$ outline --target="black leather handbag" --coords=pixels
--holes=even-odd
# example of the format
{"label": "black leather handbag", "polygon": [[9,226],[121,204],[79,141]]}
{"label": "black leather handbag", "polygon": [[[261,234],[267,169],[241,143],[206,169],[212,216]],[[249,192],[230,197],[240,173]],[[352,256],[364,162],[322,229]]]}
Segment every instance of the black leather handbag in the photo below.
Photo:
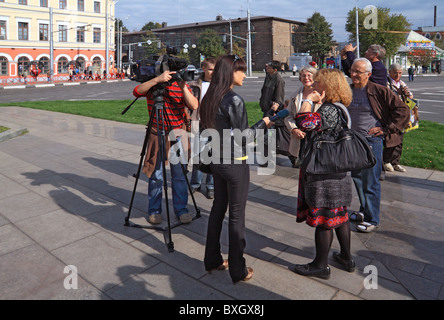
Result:
{"label": "black leather handbag", "polygon": [[[343,112],[340,112],[344,125],[341,131],[335,131],[328,133],[317,132],[312,143],[305,154],[301,167],[306,173],[318,175],[325,174],[333,174],[369,168],[373,167],[376,163],[376,159],[365,137],[361,134],[349,128],[351,125],[350,118],[345,106],[337,104],[334,105]],[[343,118],[343,114],[347,115],[348,119],[347,121]]]}

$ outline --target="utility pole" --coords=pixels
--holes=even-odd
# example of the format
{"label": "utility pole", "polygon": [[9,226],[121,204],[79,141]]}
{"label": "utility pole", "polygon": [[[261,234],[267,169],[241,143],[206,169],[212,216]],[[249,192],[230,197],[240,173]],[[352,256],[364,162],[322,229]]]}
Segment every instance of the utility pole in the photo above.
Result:
{"label": "utility pole", "polygon": [[359,21],[358,17],[359,17],[357,5],[358,0],[356,0],[355,11],[356,9],[356,36],[357,54],[357,58],[360,58],[360,54],[359,37]]}
{"label": "utility pole", "polygon": [[50,75],[51,81],[53,81],[54,71],[54,45],[53,36],[54,38],[53,31],[53,9],[50,5],[49,9],[50,21],[49,25],[50,43]]}
{"label": "utility pole", "polygon": [[247,55],[248,65],[248,76],[251,77],[252,75],[252,54],[251,50],[252,46],[251,45],[251,30],[250,15],[250,11],[249,0],[248,1],[247,19],[248,27],[248,34],[247,47],[248,51]]}
{"label": "utility pole", "polygon": [[105,35],[106,39],[105,44],[105,49],[106,53],[105,54],[106,58],[105,65],[105,69],[107,77],[108,77],[109,71],[108,65],[109,61],[109,23],[108,19],[109,17],[108,0],[105,1],[106,9],[106,22],[105,27],[106,31]]}

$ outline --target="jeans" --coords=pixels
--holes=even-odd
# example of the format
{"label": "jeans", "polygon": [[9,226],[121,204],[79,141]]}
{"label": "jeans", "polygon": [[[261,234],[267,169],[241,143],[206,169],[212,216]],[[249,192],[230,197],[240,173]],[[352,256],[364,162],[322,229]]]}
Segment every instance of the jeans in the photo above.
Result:
{"label": "jeans", "polygon": [[[188,212],[187,206],[188,200],[188,188],[185,176],[182,170],[181,163],[173,164],[170,161],[171,183],[174,213],[177,217]],[[148,214],[161,214],[162,212],[163,177],[162,158],[160,150],[157,155],[156,166],[154,171],[149,179],[148,186],[148,198],[149,202],[148,207]],[[180,148],[182,153],[184,151]]]}
{"label": "jeans", "polygon": [[350,172],[355,185],[360,202],[360,207],[359,211],[364,214],[364,221],[375,225],[379,225],[381,194],[381,187],[379,179],[381,174],[382,168],[383,139],[378,137],[373,137],[369,138],[366,138],[376,158],[376,163],[374,167],[371,168]]}
{"label": "jeans", "polygon": [[223,262],[221,250],[220,240],[225,214],[228,207],[229,213],[228,228],[229,244],[228,255],[229,271],[232,281],[236,282],[245,278],[248,273],[243,255],[246,244],[245,235],[245,211],[248,194],[250,178],[249,164],[211,164],[215,185],[215,194],[213,203],[208,222],[206,243],[204,260],[205,270],[211,270],[220,266]]}
{"label": "jeans", "polygon": [[[192,173],[190,183],[191,187],[196,188],[200,188],[203,175],[203,173],[199,170],[198,169],[198,165],[193,165]],[[212,190],[214,189],[214,185],[213,176],[214,175],[208,174],[206,176],[206,185],[207,189]]]}
{"label": "jeans", "polygon": [[[190,183],[191,187],[198,189],[201,185],[203,174],[199,169],[198,171],[198,166],[197,164],[193,164],[192,169],[192,173]],[[192,146],[194,154],[199,154],[203,150],[205,145],[208,141],[208,138],[204,137],[199,137],[201,136],[197,135],[194,138],[194,145]],[[206,181],[206,185],[207,189],[212,190],[214,189],[214,184],[213,177],[211,174],[207,174]]]}

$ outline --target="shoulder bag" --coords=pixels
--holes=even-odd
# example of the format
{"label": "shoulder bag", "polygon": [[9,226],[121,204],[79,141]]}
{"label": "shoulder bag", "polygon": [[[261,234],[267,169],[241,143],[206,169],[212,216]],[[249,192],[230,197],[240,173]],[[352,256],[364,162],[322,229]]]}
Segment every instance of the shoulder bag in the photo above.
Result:
{"label": "shoulder bag", "polygon": [[[340,112],[341,119],[343,123],[342,130],[329,133],[324,133],[320,132],[316,133],[311,145],[308,149],[300,168],[307,173],[316,175],[341,173],[373,167],[376,163],[376,159],[365,137],[361,134],[351,129],[351,121],[346,107],[341,104],[337,103],[335,105]],[[343,118],[344,113],[347,117],[347,121]]]}

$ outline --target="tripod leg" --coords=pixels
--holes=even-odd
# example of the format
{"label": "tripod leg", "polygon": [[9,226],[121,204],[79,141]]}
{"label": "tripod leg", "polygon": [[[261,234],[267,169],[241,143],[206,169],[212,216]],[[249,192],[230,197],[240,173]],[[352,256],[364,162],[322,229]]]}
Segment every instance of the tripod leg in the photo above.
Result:
{"label": "tripod leg", "polygon": [[[165,198],[165,204],[167,212],[167,216],[168,232],[169,241],[167,245],[169,253],[174,251],[174,245],[172,241],[170,216],[168,198],[168,191],[167,182],[166,167],[165,162],[167,158],[166,155],[166,143],[165,134],[164,121],[162,121],[162,130],[159,126],[159,121],[157,122],[159,145],[159,151],[161,154],[162,169],[163,181],[164,192]],[[164,114],[160,108],[160,107],[156,107],[156,117],[158,120],[161,112],[162,120],[165,120]],[[161,106],[163,109],[163,105]]]}
{"label": "tripod leg", "polygon": [[[192,199],[196,212],[196,218],[199,218],[201,215],[200,209],[198,207],[192,191],[191,192],[191,187],[187,174],[188,171],[185,166],[186,165],[181,162],[180,163],[181,167],[187,183],[188,189],[190,193]],[[180,151],[181,150],[177,151],[180,152]]]}
{"label": "tripod leg", "polygon": [[146,155],[146,150],[150,134],[151,128],[152,128],[153,118],[154,117],[150,116],[150,119],[147,125],[146,131],[146,135],[145,136],[140,159],[137,171],[133,176],[136,178],[132,194],[129,208],[127,216],[125,217],[125,221],[124,226],[130,226],[129,220],[130,216],[136,191],[141,169],[143,164],[145,153]]}

